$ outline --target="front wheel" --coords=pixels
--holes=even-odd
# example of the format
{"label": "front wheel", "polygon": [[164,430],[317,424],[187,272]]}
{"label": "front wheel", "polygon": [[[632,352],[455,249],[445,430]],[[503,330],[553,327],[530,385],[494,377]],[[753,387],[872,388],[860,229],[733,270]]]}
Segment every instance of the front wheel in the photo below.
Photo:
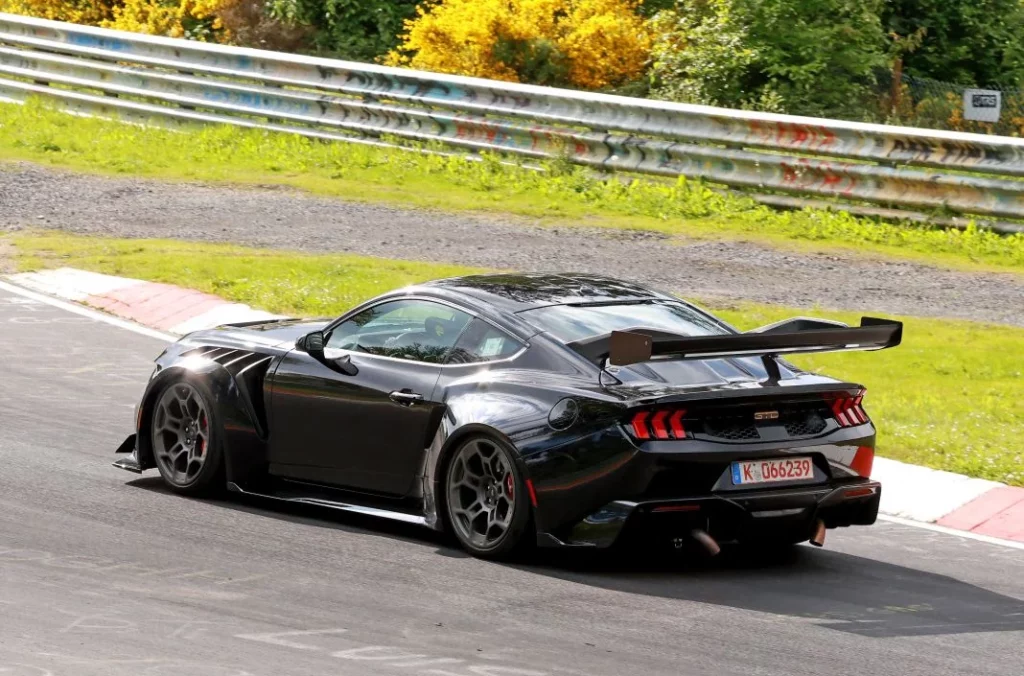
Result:
{"label": "front wheel", "polygon": [[222,457],[220,449],[220,431],[215,413],[206,395],[198,386],[185,380],[169,383],[159,395],[153,410],[151,436],[153,456],[160,474],[170,489],[183,494],[196,495],[209,493],[215,488],[221,475]]}
{"label": "front wheel", "polygon": [[503,444],[482,435],[465,440],[456,450],[446,472],[445,493],[448,521],[457,539],[468,552],[478,557],[498,559],[508,557],[529,543],[525,536],[530,520],[529,500],[512,451]]}

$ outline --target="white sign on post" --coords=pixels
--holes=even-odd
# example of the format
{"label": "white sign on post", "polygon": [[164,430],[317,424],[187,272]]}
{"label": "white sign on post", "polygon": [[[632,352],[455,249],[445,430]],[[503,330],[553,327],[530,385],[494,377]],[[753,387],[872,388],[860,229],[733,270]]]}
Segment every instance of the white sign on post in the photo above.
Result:
{"label": "white sign on post", "polygon": [[964,120],[987,122],[998,122],[1001,110],[1001,92],[997,90],[965,89],[963,96]]}

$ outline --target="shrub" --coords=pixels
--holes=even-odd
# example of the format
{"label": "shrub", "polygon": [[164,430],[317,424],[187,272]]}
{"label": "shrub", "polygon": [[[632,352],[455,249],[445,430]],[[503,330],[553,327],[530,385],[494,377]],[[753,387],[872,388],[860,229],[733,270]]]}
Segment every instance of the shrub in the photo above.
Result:
{"label": "shrub", "polygon": [[398,35],[406,20],[414,16],[417,0],[267,0],[267,8],[271,17],[287,24],[308,27],[312,34],[312,42],[308,45],[312,50],[327,56],[359,61],[371,61],[385,54],[398,44]]}
{"label": "shrub", "polygon": [[1006,87],[1018,86],[1024,79],[1024,43],[1020,35],[1024,20],[1024,4],[1019,0],[887,0],[880,10],[886,31],[900,35],[908,35],[922,30],[923,38],[919,47],[905,57],[905,72],[911,75],[970,85],[1000,85]]}
{"label": "shrub", "polygon": [[113,18],[100,24],[108,27],[136,32],[208,41],[227,41],[230,37],[224,29],[219,13],[236,0],[125,0],[112,8]]}
{"label": "shrub", "polygon": [[732,107],[750,107],[817,116],[848,114],[859,107],[874,110],[878,103],[870,104],[876,69],[887,66],[886,41],[878,14],[883,0],[678,0],[674,9],[658,13],[650,22],[656,37],[652,52],[652,93],[659,98]]}
{"label": "shrub", "polygon": [[312,27],[286,23],[271,16],[267,10],[266,0],[236,0],[217,13],[226,31],[230,34],[233,42],[240,45],[285,52],[299,52],[305,45],[310,44],[313,31]]}
{"label": "shrub", "polygon": [[52,20],[91,25],[100,25],[112,18],[114,5],[119,4],[114,0],[0,0],[0,12],[4,12],[32,16]]}
{"label": "shrub", "polygon": [[237,0],[0,0],[0,11],[34,16],[49,19],[158,35],[213,41],[226,41],[229,37],[220,18],[220,13],[234,4]]}
{"label": "shrub", "polygon": [[388,56],[387,63],[433,71],[556,86],[572,86],[593,89],[617,85],[641,75],[647,62],[651,39],[643,18],[638,14],[639,0],[440,0],[417,9],[417,18],[407,22],[401,45]]}

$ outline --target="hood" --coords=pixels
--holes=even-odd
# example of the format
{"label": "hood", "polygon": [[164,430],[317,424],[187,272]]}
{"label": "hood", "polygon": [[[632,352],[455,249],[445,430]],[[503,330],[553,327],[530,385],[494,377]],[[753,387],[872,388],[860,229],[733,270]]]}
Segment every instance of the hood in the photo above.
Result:
{"label": "hood", "polygon": [[267,320],[223,325],[212,329],[196,332],[186,337],[189,342],[213,340],[219,343],[230,343],[240,346],[291,347],[299,337],[314,331],[323,330],[332,320],[328,318],[305,319],[285,318],[287,319]]}

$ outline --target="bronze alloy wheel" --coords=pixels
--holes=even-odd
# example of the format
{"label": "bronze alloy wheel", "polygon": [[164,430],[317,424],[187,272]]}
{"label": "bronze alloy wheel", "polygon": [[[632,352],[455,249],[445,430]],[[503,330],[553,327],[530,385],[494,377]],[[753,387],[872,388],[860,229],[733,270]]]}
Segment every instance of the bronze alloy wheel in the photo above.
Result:
{"label": "bronze alloy wheel", "polygon": [[185,488],[195,484],[209,457],[211,445],[211,422],[204,400],[193,386],[185,382],[178,382],[167,387],[158,400],[154,413],[152,428],[153,454],[163,477],[174,487]]}
{"label": "bronze alloy wheel", "polygon": [[451,524],[461,542],[475,553],[485,553],[499,549],[510,538],[517,539],[525,516],[518,511],[527,511],[522,497],[518,495],[519,485],[511,455],[504,446],[485,437],[477,437],[464,442],[456,452],[448,468],[446,497]]}

